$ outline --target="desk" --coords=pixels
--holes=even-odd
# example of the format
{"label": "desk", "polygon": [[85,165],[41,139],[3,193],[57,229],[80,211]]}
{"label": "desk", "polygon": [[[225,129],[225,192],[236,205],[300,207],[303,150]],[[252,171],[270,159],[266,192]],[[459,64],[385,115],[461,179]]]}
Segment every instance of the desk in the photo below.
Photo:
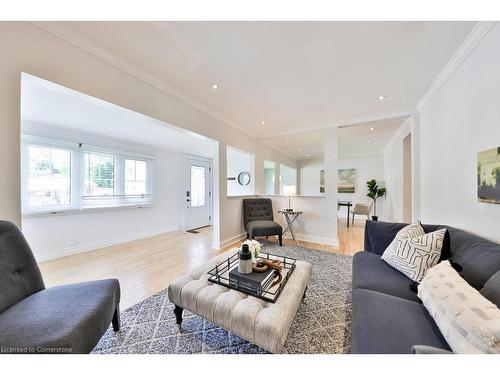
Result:
{"label": "desk", "polygon": [[352,205],[352,202],[350,201],[338,201],[338,208],[339,210],[341,206],[343,206],[347,207],[347,227],[349,227],[350,209]]}
{"label": "desk", "polygon": [[293,239],[293,240],[297,241],[295,237],[294,233],[292,229],[292,226],[295,221],[303,212],[304,211],[295,210],[291,211],[283,210],[279,210],[278,212],[284,215],[285,218],[287,222],[287,228],[283,231],[283,237],[288,230],[289,230]]}

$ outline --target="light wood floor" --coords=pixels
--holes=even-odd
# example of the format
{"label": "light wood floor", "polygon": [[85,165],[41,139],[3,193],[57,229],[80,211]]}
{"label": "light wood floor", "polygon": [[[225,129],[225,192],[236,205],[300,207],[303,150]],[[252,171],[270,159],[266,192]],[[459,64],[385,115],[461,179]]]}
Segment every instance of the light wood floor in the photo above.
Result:
{"label": "light wood floor", "polygon": [[[40,267],[47,287],[56,285],[108,278],[116,278],[120,281],[121,289],[121,305],[123,309],[135,304],[167,287],[173,279],[203,264],[208,260],[240,244],[234,244],[222,250],[215,250],[210,248],[212,237],[212,227],[202,228],[197,235],[179,231],[79,254],[40,263]],[[356,221],[354,227],[346,228],[345,219],[340,219],[338,235],[339,239],[339,247],[299,241],[300,245],[309,248],[351,255],[363,248],[364,226],[364,220]],[[285,240],[286,243],[295,243],[291,240]]]}

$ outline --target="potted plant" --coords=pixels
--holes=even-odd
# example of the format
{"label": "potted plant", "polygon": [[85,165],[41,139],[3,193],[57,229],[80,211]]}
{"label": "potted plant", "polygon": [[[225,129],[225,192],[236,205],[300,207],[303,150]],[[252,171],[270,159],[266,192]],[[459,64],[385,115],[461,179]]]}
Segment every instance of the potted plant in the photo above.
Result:
{"label": "potted plant", "polygon": [[367,181],[367,184],[368,192],[367,196],[373,199],[374,209],[374,213],[372,217],[373,222],[378,220],[378,216],[376,214],[376,203],[377,199],[383,197],[386,193],[386,188],[380,188],[377,183],[378,182],[374,179]]}

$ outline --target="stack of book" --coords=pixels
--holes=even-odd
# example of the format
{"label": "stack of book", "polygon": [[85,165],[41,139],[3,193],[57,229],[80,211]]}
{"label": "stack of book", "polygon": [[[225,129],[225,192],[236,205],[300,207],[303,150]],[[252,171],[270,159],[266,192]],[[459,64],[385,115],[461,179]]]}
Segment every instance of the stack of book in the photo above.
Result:
{"label": "stack of book", "polygon": [[241,274],[238,270],[237,266],[230,270],[229,275],[229,282],[231,286],[246,293],[250,294],[254,294],[261,295],[272,282],[274,278],[274,273],[272,268],[264,272],[254,272],[247,274]]}

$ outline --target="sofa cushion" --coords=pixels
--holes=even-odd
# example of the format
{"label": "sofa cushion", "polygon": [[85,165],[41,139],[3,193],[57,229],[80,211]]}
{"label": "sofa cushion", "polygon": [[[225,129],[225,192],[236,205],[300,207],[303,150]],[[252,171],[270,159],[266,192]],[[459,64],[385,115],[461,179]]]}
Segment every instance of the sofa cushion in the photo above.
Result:
{"label": "sofa cushion", "polygon": [[354,289],[352,297],[353,301],[352,322],[352,353],[357,354],[399,354],[411,354],[413,345],[426,345],[447,350],[451,350],[433,320],[421,304],[404,299],[365,289]]}
{"label": "sofa cushion", "polygon": [[357,252],[353,258],[353,272],[352,285],[353,289],[367,289],[395,296],[412,301],[419,302],[416,292],[412,291],[410,287],[412,281],[403,274],[392,267],[381,259],[379,255],[368,252]]}
{"label": "sofa cushion", "polygon": [[500,245],[458,229],[454,228],[449,228],[450,241],[451,247],[451,260],[463,266],[463,271],[459,273],[469,284],[478,290],[480,290],[486,282],[489,279],[500,270]]}
{"label": "sofa cushion", "polygon": [[[401,223],[392,223],[367,220],[365,226],[364,249],[365,251],[369,251],[380,255],[384,252],[394,239],[397,233],[406,226],[409,224]],[[444,240],[441,255],[441,260],[450,258],[450,239],[447,230]],[[423,224],[422,226],[426,234],[427,233],[448,227],[440,225],[433,225]]]}
{"label": "sofa cushion", "polygon": [[483,296],[493,303],[500,309],[500,270],[495,275],[490,278],[484,285],[480,292]]}
{"label": "sofa cushion", "polygon": [[112,319],[115,309],[119,302],[120,296],[119,284],[117,280],[100,280],[96,281],[54,287],[40,291],[22,300],[0,314],[0,346],[10,348],[41,348],[42,352],[51,348],[63,352],[80,353],[89,353],[98,342],[107,329]]}
{"label": "sofa cushion", "polygon": [[246,229],[250,236],[258,236],[275,235],[282,234],[282,226],[277,223],[273,221],[263,220],[257,220],[253,221],[247,222]]}

